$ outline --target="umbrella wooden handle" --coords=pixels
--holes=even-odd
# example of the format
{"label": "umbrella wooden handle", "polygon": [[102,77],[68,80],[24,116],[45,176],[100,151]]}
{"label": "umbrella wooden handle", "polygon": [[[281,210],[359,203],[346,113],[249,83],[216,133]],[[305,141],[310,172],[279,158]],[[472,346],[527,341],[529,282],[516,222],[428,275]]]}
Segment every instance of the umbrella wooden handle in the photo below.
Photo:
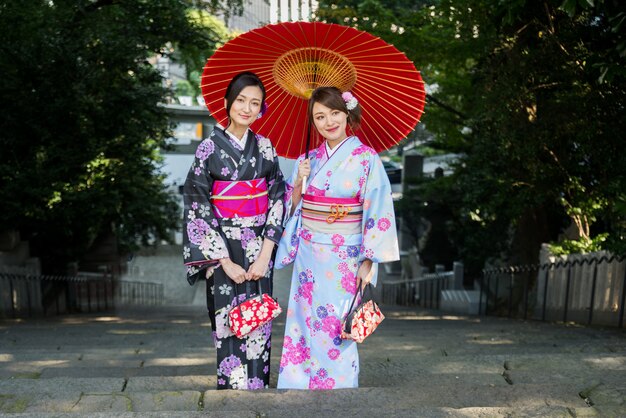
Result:
{"label": "umbrella wooden handle", "polygon": [[302,187],[301,194],[304,195],[306,190],[306,186],[307,176],[304,176],[302,182]]}

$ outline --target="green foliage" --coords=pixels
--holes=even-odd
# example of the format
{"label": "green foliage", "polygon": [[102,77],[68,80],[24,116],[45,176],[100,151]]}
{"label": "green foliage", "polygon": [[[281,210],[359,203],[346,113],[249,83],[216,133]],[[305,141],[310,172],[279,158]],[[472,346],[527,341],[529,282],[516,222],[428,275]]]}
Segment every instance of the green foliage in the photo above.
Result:
{"label": "green foliage", "polygon": [[604,211],[600,219],[600,223],[606,224],[612,226],[612,232],[607,238],[606,242],[603,246],[603,248],[607,248],[617,254],[626,254],[626,192],[622,189],[613,194],[617,197],[608,206],[607,210]]}
{"label": "green foliage", "polygon": [[609,234],[607,233],[597,234],[594,238],[582,238],[578,240],[571,240],[567,239],[558,243],[554,243],[549,245],[550,252],[554,255],[566,255],[576,253],[587,253],[599,251],[604,248],[604,244]]}
{"label": "green foliage", "polygon": [[196,10],[204,10],[213,15],[223,15],[227,22],[232,15],[242,15],[244,8],[244,0],[189,0],[190,5]]}
{"label": "green foliage", "polygon": [[600,21],[603,28],[609,35],[605,40],[609,42],[599,50],[586,65],[594,69],[598,77],[598,83],[611,82],[615,77],[623,79],[626,75],[626,69],[623,65],[623,60],[626,56],[626,10],[621,2],[613,0],[564,0],[559,8],[567,13],[570,18],[583,18],[590,15],[593,20],[588,23],[594,25]]}
{"label": "green foliage", "polygon": [[[588,65],[610,48],[612,36],[606,17],[591,10],[572,18],[559,11],[556,4],[537,5],[523,1],[524,6],[514,18],[496,11],[495,16],[503,16],[499,37],[494,39],[491,53],[479,59],[472,80],[478,94],[474,94],[468,124],[472,129],[466,151],[465,166],[455,174],[468,185],[481,183],[490,193],[466,194],[466,205],[505,219],[515,228],[526,208],[538,208],[560,204],[563,217],[570,217],[578,228],[582,246],[564,245],[563,249],[590,248],[616,249],[601,234],[619,236],[618,225],[611,220],[595,226],[596,237],[591,236],[595,221],[610,212],[618,190],[623,190],[626,185],[622,173],[626,160],[621,150],[625,122],[623,116],[626,87],[624,78],[602,79],[595,67]],[[541,239],[554,241],[556,236],[553,231]]]}
{"label": "green foliage", "polygon": [[[201,44],[190,42],[178,45],[174,58],[182,63],[186,67],[187,75],[187,80],[192,90],[188,95],[195,97],[201,95],[200,82],[200,76],[207,59],[222,45],[232,37],[222,21],[217,18],[212,12],[200,9],[190,9],[187,14],[190,23],[197,27],[211,42]],[[234,8],[231,12],[236,12],[240,9]]]}
{"label": "green foliage", "polygon": [[208,50],[216,46],[203,29],[189,22],[187,13],[190,2],[177,0],[159,0],[135,2],[108,0],[5,2],[0,9],[0,49],[0,100],[7,105],[0,119],[0,198],[3,215],[0,219],[0,230],[17,229],[30,238],[31,246],[43,259],[46,270],[63,270],[66,261],[79,259],[99,236],[114,232],[123,250],[169,237],[168,230],[177,225],[178,207],[165,189],[159,174],[159,149],[167,146],[166,139],[171,135],[168,117],[158,103],[164,102],[167,94],[158,71],[148,61],[156,53],[169,54],[172,46],[192,45],[198,50]]}
{"label": "green foliage", "polygon": [[190,83],[186,80],[181,80],[176,83],[176,89],[175,87],[176,96],[192,96],[194,92],[192,87]]}
{"label": "green foliage", "polygon": [[191,94],[193,97],[197,97],[201,95],[201,86],[200,88],[201,82],[201,71],[196,70],[192,71],[187,70],[187,80],[191,89]]}

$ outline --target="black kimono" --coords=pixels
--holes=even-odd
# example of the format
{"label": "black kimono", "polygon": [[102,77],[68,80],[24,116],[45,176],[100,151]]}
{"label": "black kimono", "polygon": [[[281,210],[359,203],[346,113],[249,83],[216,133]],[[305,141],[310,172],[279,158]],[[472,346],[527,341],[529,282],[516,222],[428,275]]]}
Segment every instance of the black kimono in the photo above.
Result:
{"label": "black kimono", "polygon": [[[233,335],[228,325],[227,314],[236,301],[236,294],[241,301],[247,296],[257,293],[257,282],[247,281],[237,286],[222,270],[218,260],[227,257],[247,270],[259,255],[264,238],[278,243],[282,234],[284,182],[279,166],[277,155],[269,139],[248,131],[244,150],[223,128],[217,126],[210,135],[198,147],[184,187],[185,228],[183,233],[184,245],[184,259],[190,284],[207,277],[207,303],[217,354],[218,389],[258,389],[267,388],[269,384],[269,371],[271,322],[240,339]],[[266,276],[258,280],[263,292],[272,293],[273,256]],[[247,187],[264,187],[267,193],[241,195],[243,200],[228,194],[235,190],[245,193]],[[238,208],[249,203],[251,197],[264,206],[255,212]],[[226,197],[217,196],[217,190],[223,190]]]}

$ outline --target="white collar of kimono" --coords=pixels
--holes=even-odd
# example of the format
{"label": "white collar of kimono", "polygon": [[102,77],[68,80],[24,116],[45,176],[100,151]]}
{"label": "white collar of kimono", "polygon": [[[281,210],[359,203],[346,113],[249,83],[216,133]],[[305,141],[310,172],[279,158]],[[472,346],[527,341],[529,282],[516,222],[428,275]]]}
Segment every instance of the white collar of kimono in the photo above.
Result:
{"label": "white collar of kimono", "polygon": [[334,148],[331,149],[328,144],[328,141],[325,141],[326,151],[329,158],[334,154],[344,142],[350,138],[352,137],[350,136],[348,136],[334,147]]}
{"label": "white collar of kimono", "polygon": [[225,129],[220,125],[222,124],[216,124],[216,126],[218,126],[223,129],[224,129],[224,131],[229,137],[231,139],[238,144],[241,148],[241,149],[245,149],[245,147],[247,140],[248,134],[250,130],[248,127],[241,139],[237,138],[236,136],[226,129]]}

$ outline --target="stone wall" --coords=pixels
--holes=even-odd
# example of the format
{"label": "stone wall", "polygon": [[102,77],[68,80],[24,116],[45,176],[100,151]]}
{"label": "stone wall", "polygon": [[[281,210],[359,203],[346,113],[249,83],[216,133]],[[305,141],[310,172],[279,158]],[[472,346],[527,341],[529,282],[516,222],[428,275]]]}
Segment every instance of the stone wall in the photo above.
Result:
{"label": "stone wall", "polygon": [[178,245],[162,245],[153,249],[151,248],[141,250],[133,255],[127,262],[127,272],[122,275],[122,280],[161,283],[164,287],[164,304],[175,305],[205,304],[203,283],[192,286],[187,283],[185,268],[183,264],[182,247]]}

